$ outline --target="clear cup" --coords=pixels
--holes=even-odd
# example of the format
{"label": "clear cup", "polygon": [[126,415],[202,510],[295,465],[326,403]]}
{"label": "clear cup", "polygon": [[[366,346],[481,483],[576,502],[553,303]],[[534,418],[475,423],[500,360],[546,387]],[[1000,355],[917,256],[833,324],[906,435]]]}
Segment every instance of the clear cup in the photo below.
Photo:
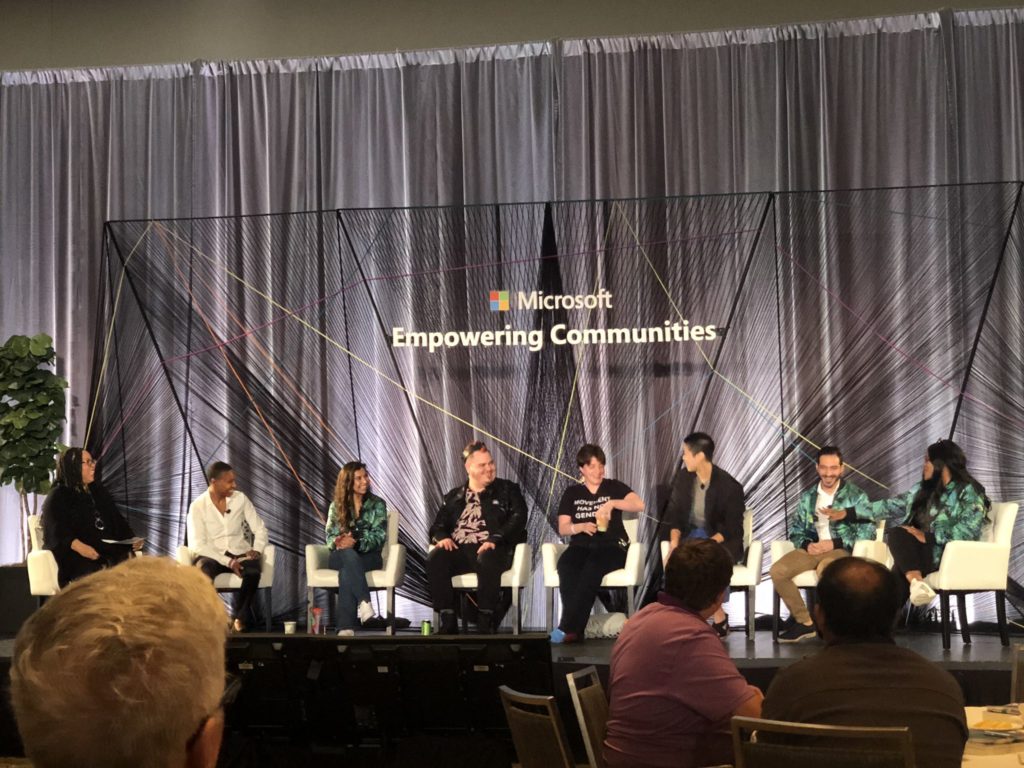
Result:
{"label": "clear cup", "polygon": [[607,531],[609,523],[609,518],[598,515],[596,518],[597,531],[600,533],[603,533]]}

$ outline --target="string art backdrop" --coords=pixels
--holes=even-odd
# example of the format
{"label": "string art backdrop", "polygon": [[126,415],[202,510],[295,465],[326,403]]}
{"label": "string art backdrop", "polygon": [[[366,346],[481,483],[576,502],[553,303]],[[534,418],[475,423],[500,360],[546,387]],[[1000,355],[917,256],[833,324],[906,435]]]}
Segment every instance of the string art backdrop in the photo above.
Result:
{"label": "string art backdrop", "polygon": [[[473,437],[489,443],[500,475],[520,483],[528,504],[535,579],[525,604],[528,627],[544,623],[539,544],[556,537],[550,523],[562,491],[576,478],[575,453],[584,441],[600,443],[608,454],[608,474],[629,484],[647,501],[640,531],[649,544],[649,583],[658,579],[655,538],[684,435],[697,428],[710,432],[719,444],[714,460],[744,484],[758,538],[781,539],[798,495],[815,481],[814,447],[831,442],[843,448],[849,477],[875,500],[904,491],[919,477],[926,444],[950,436],[966,449],[971,469],[997,501],[1024,497],[1024,411],[1020,183],[431,208],[339,210],[244,217],[108,222],[102,296],[88,443],[101,460],[101,477],[154,548],[169,554],[184,540],[187,505],[206,488],[202,467],[217,459],[228,461],[265,520],[278,550],[274,596],[275,615],[301,615],[305,597],[303,545],[320,540],[337,472],[346,460],[366,462],[376,491],[401,515],[401,539],[410,553],[398,613],[417,619],[428,615],[424,568],[428,530],[443,492],[466,479],[459,451]],[[978,597],[974,612],[990,618],[992,605]],[[1010,573],[1021,573],[1019,546]]]}

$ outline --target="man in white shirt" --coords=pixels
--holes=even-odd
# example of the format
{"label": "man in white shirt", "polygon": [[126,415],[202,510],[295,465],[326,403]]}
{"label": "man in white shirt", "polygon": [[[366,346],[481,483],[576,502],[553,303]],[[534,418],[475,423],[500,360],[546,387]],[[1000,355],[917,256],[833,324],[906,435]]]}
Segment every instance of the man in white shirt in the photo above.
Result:
{"label": "man in white shirt", "polygon": [[236,632],[244,631],[244,622],[259,585],[262,553],[268,542],[267,530],[250,500],[236,488],[235,472],[226,462],[212,462],[207,471],[208,489],[190,505],[187,520],[188,544],[196,554],[195,564],[212,580],[218,575],[233,572],[243,580],[234,611],[233,627]]}

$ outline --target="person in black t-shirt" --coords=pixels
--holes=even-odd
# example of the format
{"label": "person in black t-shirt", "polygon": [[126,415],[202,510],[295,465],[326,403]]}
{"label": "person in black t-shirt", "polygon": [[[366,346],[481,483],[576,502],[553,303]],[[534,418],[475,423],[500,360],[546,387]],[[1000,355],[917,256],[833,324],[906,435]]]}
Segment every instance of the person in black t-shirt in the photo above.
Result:
{"label": "person in black t-shirt", "polygon": [[566,488],[560,502],[558,514],[558,531],[560,535],[571,537],[569,546],[558,560],[557,566],[563,610],[559,625],[551,634],[552,643],[574,642],[582,636],[601,582],[605,575],[624,566],[629,542],[622,520],[622,512],[638,513],[644,509],[644,501],[625,484],[617,480],[605,478],[605,454],[599,446],[586,443],[577,453],[577,462],[584,482]]}

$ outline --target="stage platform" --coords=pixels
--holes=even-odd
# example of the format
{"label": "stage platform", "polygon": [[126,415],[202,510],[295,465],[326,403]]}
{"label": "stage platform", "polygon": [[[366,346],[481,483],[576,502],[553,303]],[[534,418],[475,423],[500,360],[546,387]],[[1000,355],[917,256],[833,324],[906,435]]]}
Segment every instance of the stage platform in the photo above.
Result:
{"label": "stage platform", "polygon": [[[502,683],[527,691],[554,693],[579,761],[585,761],[564,675],[592,664],[606,683],[614,640],[592,640],[572,645],[550,646],[545,633],[439,636],[424,637],[409,630],[390,637],[382,633],[360,633],[354,638],[257,632],[230,637],[228,649],[229,672],[247,678],[238,701],[230,706],[221,766],[277,766],[306,765],[383,766],[387,765],[510,766],[514,754],[494,689]],[[905,630],[898,633],[895,641],[946,668],[961,684],[967,705],[1001,704],[1009,700],[1013,651],[994,634],[974,633],[972,645],[964,646],[956,635],[951,650],[944,652],[938,632]],[[820,641],[774,645],[769,631],[759,631],[750,642],[742,632],[734,632],[722,641],[742,674],[753,684],[766,690],[777,671],[822,648]],[[0,755],[21,755],[5,705],[0,710]],[[0,691],[5,699],[13,639],[0,640]]]}

